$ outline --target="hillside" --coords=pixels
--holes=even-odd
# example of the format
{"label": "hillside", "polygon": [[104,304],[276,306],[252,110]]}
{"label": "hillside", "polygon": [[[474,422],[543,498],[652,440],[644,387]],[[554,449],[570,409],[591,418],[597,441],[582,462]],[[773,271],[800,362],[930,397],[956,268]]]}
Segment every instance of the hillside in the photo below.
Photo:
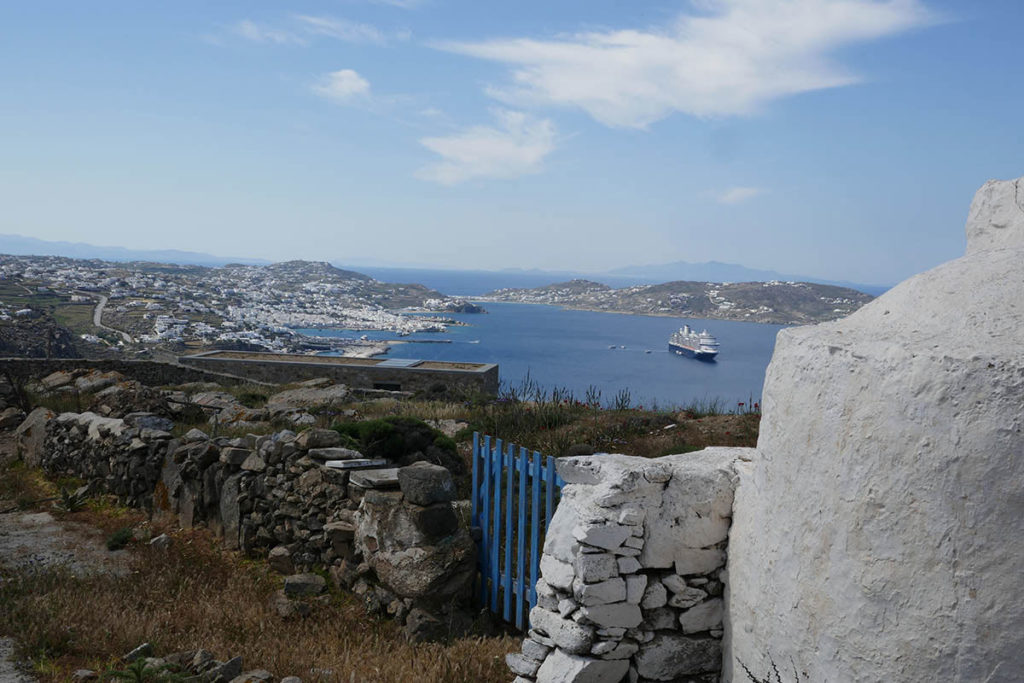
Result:
{"label": "hillside", "polygon": [[637,314],[705,318],[781,324],[803,324],[821,322],[846,316],[872,300],[872,296],[852,289],[815,283],[770,281],[766,282],[722,283],[680,281],[615,289],[599,283],[585,280],[573,280],[530,289],[501,289],[480,298],[484,301],[552,304],[577,309]]}

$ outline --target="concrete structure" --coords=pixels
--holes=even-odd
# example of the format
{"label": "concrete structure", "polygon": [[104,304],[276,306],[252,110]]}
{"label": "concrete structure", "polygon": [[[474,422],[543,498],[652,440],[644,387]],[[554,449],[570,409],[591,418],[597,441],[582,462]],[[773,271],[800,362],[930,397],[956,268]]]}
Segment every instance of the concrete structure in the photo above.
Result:
{"label": "concrete structure", "polygon": [[729,550],[726,680],[745,680],[741,663],[757,673],[768,671],[771,661],[811,682],[1011,682],[1024,676],[1024,379],[1024,180],[988,183],[976,194],[967,224],[967,255],[906,281],[843,321],[781,331],[766,379],[758,456],[737,490]]}
{"label": "concrete structure", "polygon": [[455,389],[491,395],[496,394],[498,389],[498,368],[497,364],[465,363],[434,361],[408,361],[401,359],[377,359],[224,351],[213,351],[178,358],[179,363],[201,369],[246,377],[254,380],[281,384],[322,377],[326,377],[355,388],[377,389],[413,392],[431,392]]}

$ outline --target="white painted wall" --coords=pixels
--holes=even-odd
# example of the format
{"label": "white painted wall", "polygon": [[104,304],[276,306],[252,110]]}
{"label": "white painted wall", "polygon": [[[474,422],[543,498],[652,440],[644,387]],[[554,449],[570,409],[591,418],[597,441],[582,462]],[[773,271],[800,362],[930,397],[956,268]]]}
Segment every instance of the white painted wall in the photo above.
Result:
{"label": "white painted wall", "polygon": [[763,675],[773,658],[786,680],[794,680],[794,668],[810,683],[895,682],[1007,682],[1024,680],[1024,241],[1024,180],[987,183],[977,194],[969,216],[967,256],[910,279],[843,321],[781,331],[767,376],[757,460],[745,467],[737,493],[729,549],[725,680],[746,681],[740,663]]}

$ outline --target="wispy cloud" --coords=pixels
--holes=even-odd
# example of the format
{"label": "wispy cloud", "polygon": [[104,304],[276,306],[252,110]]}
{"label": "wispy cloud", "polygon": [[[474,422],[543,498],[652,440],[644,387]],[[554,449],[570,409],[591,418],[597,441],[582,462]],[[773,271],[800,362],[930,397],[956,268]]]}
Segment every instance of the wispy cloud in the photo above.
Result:
{"label": "wispy cloud", "polygon": [[[372,25],[331,17],[298,15],[294,17],[305,32],[314,35],[325,36],[345,42],[383,45],[389,42],[394,36],[390,36]],[[404,34],[404,40],[409,36]]]}
{"label": "wispy cloud", "polygon": [[234,33],[246,39],[254,42],[280,44],[297,44],[302,45],[307,42],[300,36],[289,31],[271,28],[259,25],[249,20],[242,20],[231,27]]}
{"label": "wispy cloud", "polygon": [[556,129],[550,120],[536,118],[522,112],[497,109],[494,113],[497,121],[495,126],[474,126],[449,136],[422,138],[420,143],[444,159],[419,169],[416,174],[418,178],[452,186],[475,178],[509,179],[540,171],[545,157],[555,149]]}
{"label": "wispy cloud", "polygon": [[408,30],[384,31],[372,25],[329,16],[292,15],[284,27],[262,25],[246,19],[234,24],[231,28],[233,34],[254,42],[282,45],[307,45],[312,40],[318,37],[324,37],[348,43],[381,45],[408,40],[412,36]]}
{"label": "wispy cloud", "polygon": [[488,88],[489,95],[515,106],[552,105],[578,107],[608,126],[642,128],[675,112],[704,117],[750,114],[774,99],[811,91],[856,84],[861,78],[828,58],[841,47],[902,32],[935,20],[920,0],[696,0],[695,5],[707,13],[681,15],[669,25],[642,30],[616,30],[582,33],[548,41],[524,38],[440,44],[441,49],[511,65],[511,84]]}
{"label": "wispy cloud", "polygon": [[424,0],[369,0],[373,4],[391,6],[404,9],[412,9],[421,5],[424,4]]}
{"label": "wispy cloud", "polygon": [[716,194],[715,197],[716,201],[723,204],[738,204],[749,200],[766,193],[766,189],[758,187],[749,187],[737,186],[725,190]]}
{"label": "wispy cloud", "polygon": [[350,69],[343,69],[329,73],[322,78],[311,88],[316,94],[340,103],[349,104],[356,100],[365,99],[370,96],[370,83],[355,71]]}

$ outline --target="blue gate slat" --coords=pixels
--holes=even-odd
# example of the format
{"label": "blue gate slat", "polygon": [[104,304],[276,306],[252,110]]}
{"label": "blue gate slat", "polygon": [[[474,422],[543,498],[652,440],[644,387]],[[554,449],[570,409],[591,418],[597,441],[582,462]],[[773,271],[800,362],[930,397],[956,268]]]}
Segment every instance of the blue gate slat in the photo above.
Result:
{"label": "blue gate slat", "polygon": [[519,475],[519,487],[518,496],[519,506],[517,516],[518,520],[517,539],[516,572],[516,615],[515,622],[517,628],[522,629],[523,621],[524,586],[526,578],[525,571],[526,517],[526,501],[528,453],[526,447],[520,447],[518,463]]}
{"label": "blue gate slat", "polygon": [[479,454],[479,433],[474,431],[472,445],[472,476],[471,499],[471,525],[477,527],[481,526],[478,516],[479,512],[478,505],[478,485],[479,481],[477,461]]}
{"label": "blue gate slat", "polygon": [[496,439],[495,448],[489,455],[492,460],[493,484],[492,496],[493,500],[493,531],[491,547],[490,570],[493,588],[491,595],[491,611],[498,612],[499,585],[500,577],[499,552],[501,540],[501,478],[503,462],[503,442],[500,438]]}
{"label": "blue gate slat", "polygon": [[[489,504],[490,500],[491,463],[490,455],[491,445],[491,436],[484,436],[484,449],[481,455],[483,469],[481,499],[482,522],[481,526],[482,532],[482,543],[479,554],[481,582],[481,603],[487,606],[489,591],[488,582],[490,578],[489,567],[489,550],[488,543],[491,533]],[[479,460],[474,460],[475,465]]]}
{"label": "blue gate slat", "polygon": [[[511,579],[512,575],[512,557],[513,517],[513,500],[515,480],[514,472],[515,458],[515,444],[507,443],[506,468],[505,529],[504,544],[505,548],[504,567],[504,574]],[[503,618],[507,621],[511,621],[512,597],[512,592],[506,587],[503,604]],[[512,583],[510,579],[508,583],[509,588]]]}
{"label": "blue gate slat", "polygon": [[529,597],[531,610],[537,603],[536,585],[539,573],[539,563],[540,511],[541,499],[540,494],[541,466],[542,456],[538,451],[534,451],[532,463],[532,485],[531,489],[532,497],[530,543],[530,592]]}

